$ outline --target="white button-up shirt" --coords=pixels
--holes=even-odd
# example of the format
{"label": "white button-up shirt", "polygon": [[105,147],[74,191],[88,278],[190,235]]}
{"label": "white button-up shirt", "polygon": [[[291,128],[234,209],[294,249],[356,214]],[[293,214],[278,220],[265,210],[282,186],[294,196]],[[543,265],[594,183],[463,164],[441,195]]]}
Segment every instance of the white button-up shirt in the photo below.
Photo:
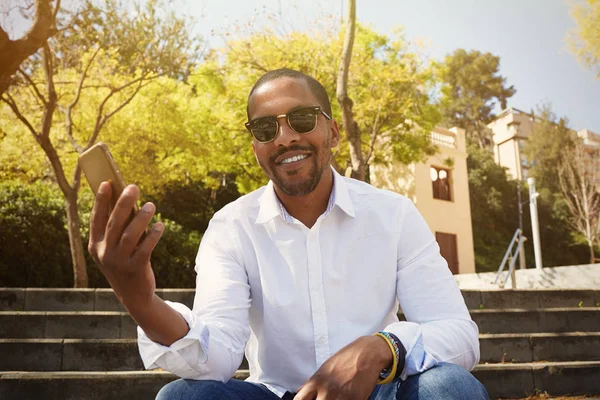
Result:
{"label": "white button-up shirt", "polygon": [[[169,347],[153,342],[138,328],[139,350],[146,368],[162,368],[184,378],[228,381],[239,367],[245,351],[250,371],[249,381],[262,383],[281,397],[285,391],[296,392],[325,361],[343,347],[359,337],[383,330],[396,334],[408,352],[402,378],[421,372],[441,362],[451,362],[471,370],[479,361],[478,328],[471,318],[455,281],[428,226],[412,202],[399,194],[378,189],[365,183],[340,176],[334,170],[334,185],[327,210],[310,229],[288,214],[278,200],[272,183],[235,201],[216,213],[203,237],[196,260],[197,283],[193,311],[179,303],[167,302],[184,316],[190,328],[188,334]],[[399,304],[407,320],[400,322],[397,316]]]}

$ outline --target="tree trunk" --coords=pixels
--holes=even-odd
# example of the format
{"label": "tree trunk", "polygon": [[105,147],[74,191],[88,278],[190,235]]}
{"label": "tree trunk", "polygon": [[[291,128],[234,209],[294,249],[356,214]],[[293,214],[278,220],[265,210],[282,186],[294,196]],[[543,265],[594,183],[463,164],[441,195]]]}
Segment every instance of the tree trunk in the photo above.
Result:
{"label": "tree trunk", "polygon": [[76,190],[71,190],[69,194],[65,196],[66,198],[66,205],[68,228],[69,241],[74,275],[74,288],[88,288],[88,278],[82,238],[80,228],[80,221],[78,213],[77,199],[78,195]]}
{"label": "tree trunk", "polygon": [[4,93],[10,84],[11,78],[17,71],[22,63],[24,61],[46,43],[47,39],[56,32],[55,23],[56,12],[52,8],[50,4],[50,0],[35,0],[35,17],[31,28],[21,39],[15,40],[10,40],[7,33],[0,27],[0,96]]}
{"label": "tree trunk", "polygon": [[354,121],[352,108],[354,103],[349,97],[347,93],[348,76],[351,59],[355,33],[356,7],[356,0],[347,0],[347,13],[346,28],[341,60],[338,72],[336,96],[342,111],[342,124],[344,128],[349,145],[352,170],[351,177],[364,181],[366,178],[366,168],[362,151],[360,131],[357,123]]}

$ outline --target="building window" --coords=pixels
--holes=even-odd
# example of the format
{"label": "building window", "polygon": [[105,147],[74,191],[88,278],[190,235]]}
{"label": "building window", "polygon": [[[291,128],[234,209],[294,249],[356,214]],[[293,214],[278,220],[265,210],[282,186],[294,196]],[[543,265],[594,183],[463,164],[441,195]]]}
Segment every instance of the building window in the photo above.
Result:
{"label": "building window", "polygon": [[430,169],[430,177],[432,182],[433,192],[433,197],[437,199],[450,201],[452,200],[451,196],[450,175],[450,170],[436,167],[432,166]]}

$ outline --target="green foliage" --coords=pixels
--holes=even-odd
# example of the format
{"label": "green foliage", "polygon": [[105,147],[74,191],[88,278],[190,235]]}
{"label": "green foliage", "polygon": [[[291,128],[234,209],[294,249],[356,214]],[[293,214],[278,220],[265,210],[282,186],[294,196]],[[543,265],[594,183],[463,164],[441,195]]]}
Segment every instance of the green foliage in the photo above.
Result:
{"label": "green foliage", "polygon": [[0,186],[0,253],[0,286],[16,286],[20,287],[37,286],[73,286],[73,278],[67,232],[65,228],[66,213],[63,199],[57,188],[53,185],[41,182],[28,185],[24,185],[14,181],[1,181]]}
{"label": "green foliage", "polygon": [[55,36],[53,41],[57,49],[57,53],[64,65],[74,69],[81,65],[82,55],[92,49],[104,49],[114,63],[106,63],[103,67],[107,75],[131,75],[151,73],[180,78],[187,76],[196,62],[200,54],[200,43],[191,31],[190,19],[178,17],[175,9],[168,2],[160,0],[138,1],[133,2],[120,0],[84,0],[73,13],[63,9],[62,14],[70,20],[69,25]]}
{"label": "green foliage", "polygon": [[558,168],[564,154],[570,152],[575,144],[576,134],[568,128],[568,121],[565,117],[558,119],[548,103],[539,107],[535,117],[535,123],[523,150],[527,160],[530,160],[528,176],[534,177],[536,181],[536,187],[541,196],[552,203],[560,202],[561,197],[558,174]]}
{"label": "green foliage", "polygon": [[173,221],[159,218],[164,223],[165,227],[161,240],[154,250],[152,257],[152,265],[156,277],[157,287],[182,287],[191,288],[195,287],[195,258],[201,238],[201,234],[197,231],[185,231],[182,226]]}
{"label": "green foliage", "polygon": [[597,77],[600,77],[600,0],[584,0],[586,1],[573,2],[570,12],[575,21],[577,26],[571,32],[569,39],[570,49],[582,63],[597,73]]}
{"label": "green foliage", "polygon": [[468,156],[467,161],[470,199],[476,267],[477,272],[487,272],[497,270],[508,245],[518,225],[518,211],[516,205],[516,182],[509,180],[505,169],[496,164],[491,154],[486,150],[471,145],[468,149]]}
{"label": "green foliage", "polygon": [[[64,202],[62,195],[54,185],[42,182],[26,184],[16,181],[5,181],[0,183],[0,269],[0,286],[19,287],[73,287],[73,280]],[[163,236],[153,253],[152,260],[158,287],[193,287],[195,283],[194,262],[201,235],[198,230],[185,228],[180,224],[172,220],[158,216],[165,225]],[[82,233],[85,244],[89,239],[89,220],[92,202],[92,193],[86,190],[82,192],[79,211],[82,224]],[[108,287],[108,283],[86,251],[86,257],[90,287]]]}
{"label": "green foliage", "polygon": [[[537,200],[540,231],[541,248],[543,256],[543,263],[544,267],[586,264],[589,263],[589,258],[587,246],[578,239],[565,221],[565,214],[562,213],[562,206],[557,206],[556,202],[546,196],[540,195]],[[524,217],[525,235],[532,239],[531,230],[531,223],[528,204],[524,208]],[[529,260],[533,260],[533,254],[532,250],[533,242],[531,239],[526,244],[526,248],[530,250]],[[536,183],[536,189],[540,194],[538,187]],[[525,193],[523,199],[527,198]]]}
{"label": "green foliage", "polygon": [[[80,186],[81,172],[77,164],[77,157],[97,141],[102,130],[112,117],[127,107],[143,88],[162,76],[168,76],[174,81],[185,80],[199,56],[197,39],[190,32],[191,24],[189,19],[181,16],[165,2],[154,0],[132,3],[119,0],[86,0],[82,3],[74,4],[75,10],[61,8],[58,19],[60,28],[44,47],[42,54],[33,55],[22,67],[11,89],[1,97],[0,123],[8,128],[2,134],[3,139],[9,136],[8,145],[0,151],[0,160],[9,161],[2,166],[2,177],[32,180],[48,177],[58,185],[67,199],[75,199]],[[84,262],[79,256],[73,258],[73,269],[76,273],[75,287],[85,287],[88,283]],[[73,230],[77,223],[77,216],[72,216],[74,223],[68,225],[74,256],[83,253],[80,232]],[[22,162],[24,157],[30,157],[38,163]],[[12,149],[18,149],[16,156],[11,154]],[[151,158],[157,154],[146,152]],[[29,155],[33,147],[34,158]]]}
{"label": "green foliage", "polygon": [[163,218],[178,221],[184,229],[204,232],[208,226],[208,224],[214,213],[227,204],[233,201],[239,197],[234,176],[222,176],[222,185],[215,189],[208,187],[202,182],[175,183],[165,186],[160,196],[148,198],[155,203]]}
{"label": "green foliage", "polygon": [[438,66],[442,85],[442,93],[441,106],[444,125],[450,127],[456,126],[466,130],[467,139],[470,144],[476,143],[481,147],[489,147],[491,143],[491,134],[487,132],[486,125],[495,118],[493,111],[498,102],[502,109],[506,108],[508,98],[514,95],[516,91],[513,86],[507,87],[505,78],[499,75],[500,58],[489,53],[482,53],[475,50],[467,51],[463,49],[458,49],[446,56],[443,63]]}
{"label": "green foliage", "polygon": [[[564,118],[557,118],[550,105],[546,104],[539,107],[532,131],[523,149],[526,159],[530,160],[528,176],[535,178],[537,192],[540,194],[538,198],[538,210],[545,266],[557,265],[583,264],[589,262],[584,255],[582,240],[569,226],[567,221],[570,216],[562,193],[559,184],[558,168],[565,155],[571,154],[575,145],[576,135],[568,126],[568,120]],[[557,245],[544,248],[548,242]],[[546,259],[551,263],[547,264]]]}
{"label": "green foliage", "polygon": [[[266,71],[283,67],[293,68],[313,76],[323,84],[329,95],[334,118],[340,121],[340,111],[335,96],[337,70],[343,42],[343,31],[321,31],[315,34],[293,32],[286,35],[276,35],[270,30],[251,33],[229,41],[225,49],[208,54],[204,63],[190,80],[199,96],[195,101],[212,106],[213,123],[204,128],[212,130],[207,142],[219,147],[217,165],[225,164],[236,169],[229,171],[238,175],[238,188],[242,193],[265,183],[263,174],[256,162],[249,145],[250,139],[242,124],[248,119],[245,112],[247,96],[254,82]],[[354,117],[361,131],[364,155],[368,162],[383,162],[385,154],[390,154],[403,163],[417,161],[433,151],[427,134],[439,119],[439,112],[429,101],[429,88],[434,84],[432,71],[424,67],[419,55],[408,51],[408,45],[400,34],[389,37],[377,33],[369,27],[358,25],[348,88],[348,93],[354,103]],[[334,156],[342,171],[349,164],[349,150],[342,126],[342,141]]]}
{"label": "green foliage", "polygon": [[[467,160],[476,268],[477,272],[485,272],[496,271],[500,264],[515,231],[519,227],[517,190],[519,181],[509,179],[504,168],[497,165],[489,151],[471,145],[468,149],[469,156]],[[538,199],[538,214],[544,267],[583,264],[587,262],[587,249],[585,245],[576,243],[564,221],[553,213],[553,204],[540,195]],[[523,220],[524,234],[528,239],[525,243],[527,266],[532,267],[534,263],[534,256],[529,205],[523,204]],[[528,191],[524,186],[520,187],[522,203],[528,199]]]}

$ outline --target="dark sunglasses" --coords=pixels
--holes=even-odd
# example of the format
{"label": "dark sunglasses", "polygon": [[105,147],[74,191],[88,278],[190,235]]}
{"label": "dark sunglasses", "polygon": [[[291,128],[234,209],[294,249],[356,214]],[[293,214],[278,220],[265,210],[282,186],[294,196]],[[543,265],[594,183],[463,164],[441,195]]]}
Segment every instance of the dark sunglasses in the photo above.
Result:
{"label": "dark sunglasses", "polygon": [[307,134],[311,132],[316,128],[317,124],[318,115],[321,114],[328,120],[332,118],[318,106],[310,106],[297,109],[282,115],[261,117],[248,121],[245,125],[256,141],[263,143],[267,143],[275,139],[280,129],[279,122],[279,118],[286,117],[287,122],[291,129],[300,134]]}

